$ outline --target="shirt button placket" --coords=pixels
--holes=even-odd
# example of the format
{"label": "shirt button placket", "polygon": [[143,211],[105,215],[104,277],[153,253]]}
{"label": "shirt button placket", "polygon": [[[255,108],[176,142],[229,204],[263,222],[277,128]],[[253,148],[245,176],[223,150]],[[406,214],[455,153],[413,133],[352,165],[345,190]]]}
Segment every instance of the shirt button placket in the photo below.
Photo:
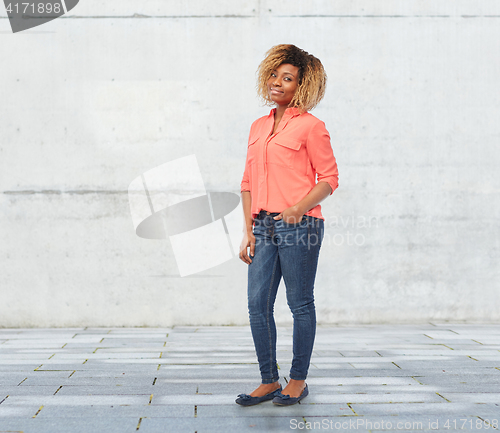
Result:
{"label": "shirt button placket", "polygon": [[265,184],[262,193],[263,191],[264,198],[263,202],[264,202],[267,210],[268,206],[268,192],[267,171],[267,150],[270,138],[266,139],[263,151],[263,171],[264,175],[262,180],[260,182]]}

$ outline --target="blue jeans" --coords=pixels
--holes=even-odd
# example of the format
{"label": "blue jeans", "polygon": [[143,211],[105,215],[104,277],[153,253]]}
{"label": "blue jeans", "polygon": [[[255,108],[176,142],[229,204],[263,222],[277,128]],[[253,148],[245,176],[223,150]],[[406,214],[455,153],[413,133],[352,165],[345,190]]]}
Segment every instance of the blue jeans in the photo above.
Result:
{"label": "blue jeans", "polygon": [[316,319],[313,290],[319,253],[324,234],[324,220],[304,215],[299,223],[291,224],[272,218],[279,213],[268,214],[262,210],[254,220],[253,232],[256,239],[255,254],[248,266],[248,305],[251,329],[263,384],[273,383],[279,379],[276,357],[276,328],[273,313],[277,291],[282,275],[285,281],[287,302],[293,316],[293,358],[289,378],[297,380],[305,380],[309,368],[316,330]]}

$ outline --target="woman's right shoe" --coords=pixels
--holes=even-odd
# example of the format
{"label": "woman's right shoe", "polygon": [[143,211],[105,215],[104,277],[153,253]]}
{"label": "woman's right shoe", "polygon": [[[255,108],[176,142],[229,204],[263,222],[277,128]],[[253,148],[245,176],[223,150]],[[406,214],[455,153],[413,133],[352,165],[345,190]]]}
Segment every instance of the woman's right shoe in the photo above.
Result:
{"label": "woman's right shoe", "polygon": [[273,400],[273,404],[280,406],[292,405],[297,403],[308,395],[308,388],[307,383],[302,393],[299,397],[290,397],[290,395],[284,395],[280,393]]}
{"label": "woman's right shoe", "polygon": [[259,397],[254,397],[246,394],[242,394],[238,395],[238,398],[234,401],[238,404],[244,406],[249,406],[258,404],[264,401],[271,400],[281,393],[282,387],[281,385],[278,389],[266,395]]}

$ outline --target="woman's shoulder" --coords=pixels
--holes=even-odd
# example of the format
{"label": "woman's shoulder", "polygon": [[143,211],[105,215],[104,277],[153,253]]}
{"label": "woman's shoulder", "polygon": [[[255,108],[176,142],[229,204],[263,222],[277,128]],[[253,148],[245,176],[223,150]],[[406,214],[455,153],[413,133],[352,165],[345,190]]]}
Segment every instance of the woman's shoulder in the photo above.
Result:
{"label": "woman's shoulder", "polygon": [[260,132],[261,130],[269,119],[269,118],[272,114],[268,114],[263,116],[262,116],[253,121],[250,128],[250,134],[252,135]]}
{"label": "woman's shoulder", "polygon": [[307,135],[316,134],[321,134],[328,133],[325,122],[314,115],[308,112],[304,112],[299,116],[297,116],[298,122],[297,126],[305,131]]}
{"label": "woman's shoulder", "polygon": [[314,115],[307,111],[307,112],[302,113],[299,117],[303,121],[308,123],[312,125],[321,124],[325,125],[324,124],[324,122],[320,119]]}

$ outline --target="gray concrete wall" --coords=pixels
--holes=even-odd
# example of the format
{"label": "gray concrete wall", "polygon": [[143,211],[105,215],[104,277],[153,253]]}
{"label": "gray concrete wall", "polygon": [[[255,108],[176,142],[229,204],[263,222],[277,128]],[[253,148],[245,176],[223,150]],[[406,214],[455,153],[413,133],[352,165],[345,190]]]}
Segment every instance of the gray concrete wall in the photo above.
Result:
{"label": "gray concrete wall", "polygon": [[[259,105],[254,92],[256,68],[266,50],[276,43],[293,43],[321,58],[330,79],[325,99],[313,113],[327,123],[339,169],[339,188],[323,203],[326,231],[316,283],[318,321],[325,323],[372,322],[410,322],[440,320],[500,320],[499,203],[500,4],[497,0],[472,1],[228,1],[134,1],[106,2],[82,0],[69,15],[23,33],[12,34],[4,10],[0,19],[0,215],[0,326],[166,326],[186,324],[247,324],[246,293],[246,265],[236,258],[207,271],[181,278],[168,240],[146,240],[134,235],[127,195],[128,184],[146,170],[180,157],[196,153],[207,190],[239,192],[250,123],[270,110]],[[276,305],[277,320],[283,324],[292,321],[281,286]]]}

